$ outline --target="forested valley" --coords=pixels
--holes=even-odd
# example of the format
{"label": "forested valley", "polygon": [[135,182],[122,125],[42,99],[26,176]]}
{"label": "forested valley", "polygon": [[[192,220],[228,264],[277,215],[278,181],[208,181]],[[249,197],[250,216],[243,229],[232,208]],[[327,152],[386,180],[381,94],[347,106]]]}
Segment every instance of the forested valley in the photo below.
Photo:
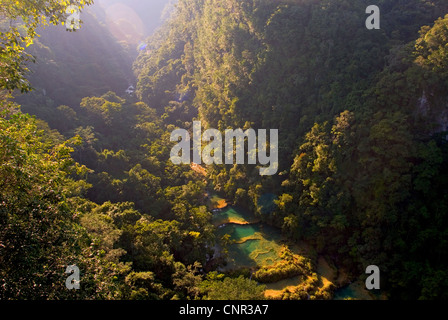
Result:
{"label": "forested valley", "polygon": [[[353,282],[366,280],[365,267],[376,264],[381,270],[381,292],[368,298],[403,300],[448,299],[448,168],[448,60],[448,2],[444,0],[376,0],[381,10],[381,30],[365,28],[367,0],[200,0],[156,1],[167,6],[159,28],[124,40],[113,35],[105,15],[107,10],[88,0],[71,1],[81,10],[81,29],[69,33],[61,23],[65,21],[67,4],[58,0],[21,2],[0,0],[0,299],[188,300],[335,299],[338,291]],[[175,165],[170,159],[171,133],[178,128],[191,131],[193,121],[201,121],[203,129],[278,129],[279,167],[277,175],[260,176],[258,164]],[[262,242],[274,244],[276,256],[263,265],[248,252],[255,264],[230,267],[237,247],[259,241],[263,230]],[[234,240],[223,225],[235,220],[216,221],[226,208],[252,213],[241,225],[249,225],[257,232]],[[81,271],[81,290],[66,290],[66,266],[75,264]],[[139,7],[143,24],[162,16],[162,9],[152,16]],[[270,229],[282,236],[269,238]]]}

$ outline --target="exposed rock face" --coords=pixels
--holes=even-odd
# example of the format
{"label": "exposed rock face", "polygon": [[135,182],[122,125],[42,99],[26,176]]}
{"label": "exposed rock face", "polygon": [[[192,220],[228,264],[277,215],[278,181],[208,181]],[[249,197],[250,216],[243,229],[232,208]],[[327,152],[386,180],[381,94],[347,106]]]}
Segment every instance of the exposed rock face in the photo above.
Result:
{"label": "exposed rock face", "polygon": [[417,109],[418,113],[426,116],[428,112],[430,107],[428,101],[425,90],[421,97],[420,99],[419,97],[418,103],[418,107]]}
{"label": "exposed rock face", "polygon": [[434,134],[439,133],[444,131],[448,131],[448,96],[443,99],[439,97],[434,99],[433,95],[429,94],[425,91],[423,91],[422,96],[418,99],[416,111],[416,115],[425,117],[432,125],[429,131],[430,134]]}

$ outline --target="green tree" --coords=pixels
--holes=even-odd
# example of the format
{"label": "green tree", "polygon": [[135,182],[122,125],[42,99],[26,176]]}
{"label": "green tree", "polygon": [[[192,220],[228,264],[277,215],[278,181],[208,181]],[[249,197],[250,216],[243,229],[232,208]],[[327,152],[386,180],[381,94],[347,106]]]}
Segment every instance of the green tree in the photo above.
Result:
{"label": "green tree", "polygon": [[[82,173],[86,168],[76,164],[70,156],[77,138],[58,144],[48,144],[44,138],[43,131],[37,129],[36,120],[10,108],[2,110],[0,118],[0,182],[1,186],[0,197],[0,272],[1,276],[0,297],[4,299],[48,299],[73,298],[103,298],[116,296],[117,289],[109,277],[114,268],[105,264],[96,248],[90,247],[91,239],[86,231],[76,221],[76,211],[67,203],[68,179],[70,174]],[[65,267],[76,263],[86,275],[83,279],[84,291],[69,294],[65,287]],[[88,259],[89,254],[96,258]],[[95,277],[89,272],[95,272]]]}
{"label": "green tree", "polygon": [[234,278],[226,277],[222,280],[204,280],[201,286],[205,294],[204,300],[264,300],[264,294],[265,286],[257,284],[257,282],[246,278],[240,275],[238,278]]}

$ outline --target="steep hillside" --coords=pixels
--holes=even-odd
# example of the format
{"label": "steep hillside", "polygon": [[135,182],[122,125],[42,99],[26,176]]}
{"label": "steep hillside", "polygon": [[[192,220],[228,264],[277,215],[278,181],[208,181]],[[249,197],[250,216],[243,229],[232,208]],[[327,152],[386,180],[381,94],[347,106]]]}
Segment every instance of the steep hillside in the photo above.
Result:
{"label": "steep hillside", "polygon": [[[261,213],[258,199],[265,193],[277,194],[277,208],[273,214],[260,216],[265,220],[282,227],[289,239],[308,240],[323,254],[330,255],[337,265],[347,267],[355,274],[363,274],[367,265],[378,264],[385,273],[384,285],[399,298],[430,298],[442,292],[448,283],[441,281],[436,284],[430,279],[443,277],[446,269],[442,253],[446,244],[441,237],[447,230],[446,216],[439,214],[446,205],[441,195],[447,187],[444,178],[446,155],[445,135],[448,91],[446,85],[446,20],[433,21],[448,13],[448,4],[444,1],[382,1],[381,6],[381,30],[368,30],[365,26],[367,1],[350,2],[339,0],[317,1],[223,1],[187,0],[179,2],[175,17],[150,41],[150,51],[140,56],[135,65],[138,75],[138,96],[161,114],[164,119],[187,129],[192,117],[199,117],[204,126],[219,129],[234,128],[279,129],[280,176],[260,178],[255,166],[211,165],[207,169],[217,191]],[[424,255],[416,253],[427,247],[433,248]],[[417,274],[424,274],[423,278],[416,280]]]}
{"label": "steep hillside", "polygon": [[[70,33],[62,26],[34,30],[49,18],[54,25],[65,21],[68,2],[0,0],[0,299],[154,299],[158,300],[245,299],[332,299],[336,288],[353,281],[363,290],[367,266],[377,266],[381,272],[381,292],[374,290],[362,297],[375,294],[392,299],[448,299],[448,4],[446,0],[379,0],[381,29],[366,29],[366,9],[371,0],[178,0],[161,29],[145,40],[166,1],[124,0],[101,1],[93,11],[82,11],[83,29]],[[268,158],[267,145],[275,146],[277,141],[247,138],[248,152],[239,153],[246,142],[227,148],[227,139],[218,140],[226,129],[255,129],[260,138],[263,129],[278,129],[278,170],[272,175],[260,175],[263,163],[223,164],[217,160],[222,144],[228,155],[239,154],[246,160]],[[191,164],[189,150],[197,156],[197,125],[211,129],[202,141],[212,163]],[[67,290],[65,267],[75,265],[81,270],[83,290]],[[28,77],[35,90],[25,95],[16,93],[27,89],[24,47],[37,58]],[[72,0],[75,6],[91,5],[91,1]],[[136,92],[124,92],[132,84],[136,84]],[[175,155],[180,149],[187,160]]]}
{"label": "steep hillside", "polygon": [[[84,96],[101,95],[109,91],[114,91],[124,94],[126,89],[135,82],[132,72],[133,53],[125,50],[113,37],[105,26],[101,25],[91,11],[84,11],[81,16],[83,23],[82,28],[74,32],[67,32],[65,26],[51,26],[37,30],[41,35],[27,51],[35,57],[35,63],[28,63],[31,72],[28,78],[35,90],[28,94],[16,97],[17,102],[22,105],[22,110],[46,120],[54,128],[58,123],[58,116],[54,111],[62,104],[76,109]],[[136,52],[136,48],[132,49]]]}

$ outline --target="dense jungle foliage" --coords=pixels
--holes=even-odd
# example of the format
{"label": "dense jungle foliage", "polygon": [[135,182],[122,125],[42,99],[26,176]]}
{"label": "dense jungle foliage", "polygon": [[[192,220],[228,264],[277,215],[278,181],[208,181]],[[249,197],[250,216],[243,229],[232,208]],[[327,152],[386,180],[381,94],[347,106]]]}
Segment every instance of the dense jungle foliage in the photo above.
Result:
{"label": "dense jungle foliage", "polygon": [[[354,277],[360,277],[368,264],[381,267],[382,288],[390,299],[446,299],[448,290],[448,169],[448,6],[445,0],[376,1],[381,10],[381,30],[369,30],[365,27],[367,0],[179,0],[169,18],[149,39],[130,70],[134,53],[118,44],[92,13],[85,13],[81,30],[70,33],[63,27],[38,27],[45,21],[56,24],[65,21],[66,1],[30,1],[33,6],[10,0],[0,0],[0,138],[0,299],[263,299],[263,284],[298,275],[305,279],[301,288],[283,295],[282,299],[330,299],[333,288],[327,292],[319,290],[313,263],[284,249],[280,263],[255,270],[252,277],[246,270],[230,273],[220,272],[230,238],[218,238],[205,193],[217,192],[233,203],[254,211],[263,222],[279,227],[290,244],[304,241]],[[174,165],[170,160],[171,132],[177,128],[191,129],[193,120],[200,120],[204,128],[279,129],[280,170],[276,176],[260,176],[256,165],[207,165],[205,176],[186,165]],[[65,266],[75,264],[81,268],[83,290],[69,291],[65,289]],[[271,210],[264,211],[259,198],[266,193],[277,195]],[[126,87],[137,82],[135,94],[125,94]],[[91,1],[74,1],[77,6],[91,5]],[[221,256],[216,255],[216,247],[223,247]]]}

